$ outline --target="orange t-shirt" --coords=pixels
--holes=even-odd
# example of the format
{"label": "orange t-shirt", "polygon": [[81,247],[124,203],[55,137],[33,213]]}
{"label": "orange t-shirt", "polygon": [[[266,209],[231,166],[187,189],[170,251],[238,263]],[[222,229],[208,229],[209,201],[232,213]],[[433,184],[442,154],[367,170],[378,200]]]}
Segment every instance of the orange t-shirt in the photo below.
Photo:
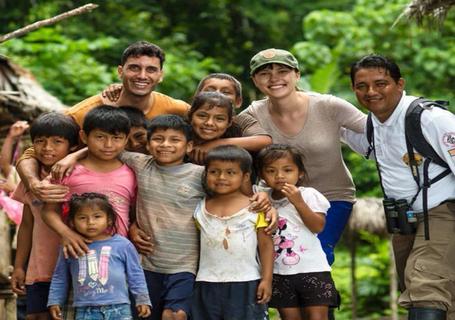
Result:
{"label": "orange t-shirt", "polygon": [[[148,109],[150,110],[145,115],[146,118],[150,120],[159,115],[164,114],[174,114],[182,116],[186,115],[190,107],[187,103],[181,100],[175,99],[161,93],[153,91],[152,105]],[[87,112],[100,105],[106,104],[100,95],[95,95],[82,101],[65,111],[65,114],[70,115],[78,124],[82,129],[83,120]]]}

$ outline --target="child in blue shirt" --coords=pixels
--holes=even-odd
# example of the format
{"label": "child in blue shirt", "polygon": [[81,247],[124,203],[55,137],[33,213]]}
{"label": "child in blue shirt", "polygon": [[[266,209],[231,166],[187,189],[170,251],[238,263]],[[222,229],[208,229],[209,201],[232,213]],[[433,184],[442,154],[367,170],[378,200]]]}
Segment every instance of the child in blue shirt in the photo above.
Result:
{"label": "child in blue shirt", "polygon": [[48,306],[53,319],[63,319],[61,315],[61,307],[65,303],[70,283],[72,283],[74,298],[74,307],[76,307],[76,320],[111,319],[132,319],[128,294],[128,288],[134,297],[139,317],[148,317],[151,313],[151,306],[143,271],[140,265],[138,254],[131,242],[120,235],[111,235],[115,230],[116,213],[105,195],[95,193],[84,193],[80,195],[74,194],[70,200],[68,219],[70,226],[76,231],[92,242],[88,244],[89,252],[82,257],[65,259],[61,250],[52,279],[48,301]]}

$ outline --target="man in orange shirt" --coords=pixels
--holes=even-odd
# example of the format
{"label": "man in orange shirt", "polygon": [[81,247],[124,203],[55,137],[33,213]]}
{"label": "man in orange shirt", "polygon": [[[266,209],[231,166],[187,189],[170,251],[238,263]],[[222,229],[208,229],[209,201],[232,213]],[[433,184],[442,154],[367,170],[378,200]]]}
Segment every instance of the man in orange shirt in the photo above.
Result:
{"label": "man in orange shirt", "polygon": [[154,91],[155,87],[163,80],[163,66],[165,59],[165,54],[161,48],[151,43],[144,41],[140,41],[130,45],[123,53],[121,63],[118,67],[118,76],[122,80],[123,88],[118,99],[114,102],[106,98],[99,94],[88,98],[77,104],[68,110],[67,114],[71,115],[80,126],[86,113],[95,107],[100,105],[125,106],[132,106],[142,111],[147,119],[151,119],[161,114],[170,114],[185,115],[189,109],[189,105],[183,101],[174,99],[168,96]]}

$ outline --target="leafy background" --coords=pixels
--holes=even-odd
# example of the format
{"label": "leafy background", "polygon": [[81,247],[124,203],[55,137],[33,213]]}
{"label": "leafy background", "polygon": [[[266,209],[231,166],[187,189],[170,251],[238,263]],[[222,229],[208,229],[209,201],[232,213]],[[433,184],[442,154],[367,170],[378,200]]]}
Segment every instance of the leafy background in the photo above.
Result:
{"label": "leafy background", "polygon": [[[440,28],[423,28],[402,19],[392,27],[408,0],[339,0],[335,1],[315,0],[311,1],[291,0],[187,0],[146,1],[134,0],[99,1],[99,8],[90,13],[68,19],[50,27],[42,28],[23,37],[0,44],[0,53],[32,71],[45,88],[69,106],[100,91],[110,83],[118,81],[116,71],[122,51],[131,42],[144,39],[158,44],[166,51],[165,80],[159,87],[158,91],[189,101],[200,79],[210,72],[224,72],[232,74],[242,81],[245,106],[251,101],[260,97],[249,79],[248,66],[250,58],[258,51],[269,47],[284,48],[292,51],[300,61],[302,77],[301,84],[306,89],[337,95],[357,104],[350,88],[349,67],[352,62],[366,54],[374,52],[389,56],[398,62],[405,78],[407,91],[414,94],[455,102],[455,25],[453,11]],[[357,262],[358,318],[378,319],[390,315],[388,287],[389,248],[387,239],[367,233],[360,233]],[[47,18],[87,3],[82,1],[54,0],[50,1],[0,0],[0,35],[41,19]],[[356,182],[359,196],[381,196],[374,164],[345,149],[343,154]],[[349,319],[351,315],[349,240],[345,239],[338,248],[333,273],[344,303],[337,313],[337,319]]]}

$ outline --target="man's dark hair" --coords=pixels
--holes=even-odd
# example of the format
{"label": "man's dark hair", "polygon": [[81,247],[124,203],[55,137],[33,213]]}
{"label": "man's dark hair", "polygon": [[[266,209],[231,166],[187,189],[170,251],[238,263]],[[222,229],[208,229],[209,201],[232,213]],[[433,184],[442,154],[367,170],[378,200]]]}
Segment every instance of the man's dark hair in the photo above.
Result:
{"label": "man's dark hair", "polygon": [[165,61],[165,54],[163,50],[158,46],[152,43],[145,41],[139,41],[134,43],[133,43],[126,48],[123,53],[121,59],[121,65],[124,66],[128,58],[132,56],[137,57],[143,56],[156,57],[160,60],[160,66],[161,70]]}
{"label": "man's dark hair", "polygon": [[131,125],[130,121],[126,113],[119,108],[106,105],[102,105],[89,111],[86,115],[83,122],[83,129],[87,137],[92,130],[97,129],[104,131],[111,134],[116,134],[123,133],[128,135],[130,131]]}
{"label": "man's dark hair", "polygon": [[212,149],[208,152],[205,160],[206,170],[211,162],[217,160],[222,161],[235,162],[239,163],[242,172],[246,173],[250,173],[252,169],[252,157],[248,151],[243,148],[233,145],[222,145]]}
{"label": "man's dark hair", "polygon": [[369,55],[365,56],[351,65],[350,75],[351,79],[351,84],[354,85],[355,77],[356,73],[361,69],[368,69],[375,68],[384,69],[393,79],[397,84],[401,77],[401,72],[399,66],[391,59],[380,55],[374,54]]}
{"label": "man's dark hair", "polygon": [[156,117],[150,121],[147,130],[147,137],[149,141],[155,131],[160,130],[164,130],[171,129],[181,131],[189,142],[192,140],[192,129],[191,125],[180,116],[176,115],[164,114],[166,115],[160,115]]}
{"label": "man's dark hair", "polygon": [[120,109],[121,110],[125,112],[129,119],[131,124],[131,127],[140,127],[147,128],[147,121],[143,112],[140,110],[134,107],[128,106],[121,106]]}
{"label": "man's dark hair", "polygon": [[32,124],[30,130],[30,134],[32,142],[38,137],[48,137],[55,136],[62,137],[67,140],[68,140],[70,147],[78,145],[79,134],[80,128],[73,118],[67,115],[61,113],[55,112],[50,112],[40,115]]}

